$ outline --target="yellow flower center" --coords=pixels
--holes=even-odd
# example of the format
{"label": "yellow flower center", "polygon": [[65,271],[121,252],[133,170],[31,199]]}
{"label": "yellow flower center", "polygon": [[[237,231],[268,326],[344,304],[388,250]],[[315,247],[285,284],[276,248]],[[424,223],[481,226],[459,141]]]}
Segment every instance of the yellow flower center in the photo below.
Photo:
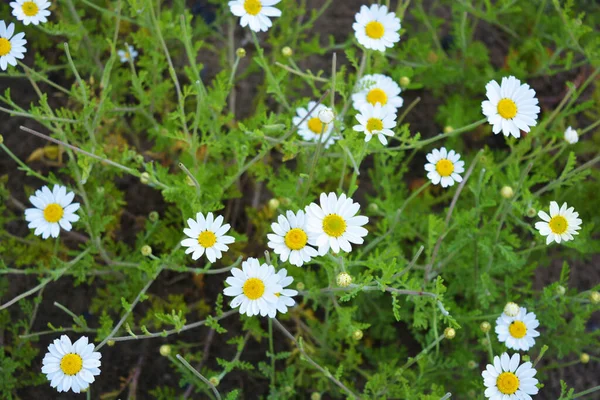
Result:
{"label": "yellow flower center", "polygon": [[201,232],[198,237],[198,242],[201,246],[205,248],[209,248],[213,246],[216,243],[217,239],[215,234],[211,231],[206,230],[202,232]]}
{"label": "yellow flower center", "polygon": [[526,325],[521,321],[513,321],[509,327],[509,331],[512,337],[519,339],[522,338],[526,335],[527,329]]}
{"label": "yellow flower center", "polygon": [[515,117],[517,113],[517,107],[514,101],[508,98],[502,98],[498,103],[497,108],[498,112],[502,118],[507,119],[511,119]]}
{"label": "yellow flower center", "polygon": [[243,292],[246,297],[251,300],[256,300],[262,297],[265,290],[265,286],[262,280],[258,278],[250,278],[244,283],[243,288]]}
{"label": "yellow flower center", "polygon": [[308,120],[308,128],[314,133],[319,135],[323,132],[326,125],[323,124],[318,117],[314,117]]}
{"label": "yellow flower center", "polygon": [[244,8],[247,13],[254,16],[258,15],[262,8],[262,5],[260,0],[245,0],[244,4]]}
{"label": "yellow flower center", "polygon": [[450,160],[446,159],[442,159],[437,162],[436,166],[436,170],[439,174],[440,176],[445,177],[450,176],[454,171],[454,165]]}
{"label": "yellow flower center", "polygon": [[376,88],[371,90],[370,90],[367,96],[367,101],[373,105],[375,105],[380,102],[382,106],[387,104],[387,94],[382,89]]}
{"label": "yellow flower center", "polygon": [[346,223],[342,217],[336,214],[328,214],[323,220],[322,224],[324,232],[328,235],[336,238],[342,236],[346,230]]}
{"label": "yellow flower center", "polygon": [[371,21],[366,25],[365,32],[368,37],[372,39],[379,39],[383,37],[385,32],[385,28],[384,28],[383,24],[377,21]]}
{"label": "yellow flower center", "polygon": [[0,38],[0,56],[4,56],[10,53],[11,49],[11,44],[9,40],[5,38]]}
{"label": "yellow flower center", "polygon": [[37,5],[34,1],[28,1],[24,3],[23,2],[22,8],[23,12],[26,16],[31,17],[37,15],[39,9]]}
{"label": "yellow flower center", "polygon": [[284,239],[286,246],[292,250],[299,250],[305,247],[308,239],[307,235],[304,230],[298,228],[294,228],[287,232]]}
{"label": "yellow flower center", "polygon": [[553,233],[558,234],[562,234],[567,230],[568,226],[567,220],[562,216],[558,215],[552,218],[549,223],[549,226]]}
{"label": "yellow flower center", "polygon": [[518,390],[520,383],[518,377],[514,373],[508,372],[504,372],[498,376],[496,384],[499,391],[503,394],[514,394]]}
{"label": "yellow flower center", "polygon": [[60,367],[62,371],[65,375],[71,376],[75,375],[82,370],[83,361],[80,355],[73,353],[69,353],[62,357],[60,363]]}
{"label": "yellow flower center", "polygon": [[366,128],[369,132],[380,131],[383,129],[383,123],[381,119],[375,118],[370,118],[367,122],[367,124]]}
{"label": "yellow flower center", "polygon": [[56,203],[52,203],[48,205],[47,205],[43,212],[44,214],[44,218],[45,218],[47,222],[54,223],[58,222],[62,217],[64,213],[64,209],[58,204]]}

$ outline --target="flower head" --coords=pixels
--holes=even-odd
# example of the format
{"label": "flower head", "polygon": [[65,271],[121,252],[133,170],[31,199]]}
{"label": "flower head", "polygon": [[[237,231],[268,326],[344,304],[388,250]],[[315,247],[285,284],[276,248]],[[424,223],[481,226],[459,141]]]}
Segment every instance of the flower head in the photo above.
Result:
{"label": "flower head", "polygon": [[274,233],[267,235],[269,241],[267,245],[274,250],[275,253],[279,255],[282,262],[286,262],[289,258],[289,263],[299,267],[318,255],[317,251],[307,243],[312,240],[312,235],[307,230],[307,219],[304,211],[300,210],[295,214],[291,211],[286,211],[286,216],[282,215],[278,215],[278,222],[272,223],[271,227]]}
{"label": "flower head", "polygon": [[282,14],[281,10],[271,6],[278,4],[281,0],[235,0],[228,3],[232,14],[238,17],[241,17],[240,24],[243,27],[249,26],[252,31],[258,32],[263,31],[265,32],[273,25],[269,17],[280,17]]}
{"label": "flower head", "polygon": [[[308,103],[308,108],[299,107],[295,110],[297,114],[292,121],[294,125],[298,126],[298,134],[305,140],[315,142],[323,141],[324,148],[329,148],[339,138],[331,134],[334,127],[333,123],[327,124],[322,122],[319,116],[322,111],[328,109],[327,107],[312,101]],[[311,114],[306,118],[310,110],[313,110]]]}
{"label": "flower head", "polygon": [[335,111],[330,108],[324,107],[326,108],[321,109],[318,114],[319,120],[324,124],[329,124],[333,122],[335,118]]}
{"label": "flower head", "polygon": [[527,313],[526,308],[521,307],[518,314],[511,317],[503,313],[496,321],[495,331],[498,336],[498,341],[505,343],[508,349],[527,351],[535,344],[535,337],[539,337],[539,332],[534,329],[539,326],[539,322],[533,312]]}
{"label": "flower head", "polygon": [[550,204],[550,215],[543,211],[539,211],[538,216],[544,221],[536,222],[535,227],[542,236],[546,236],[546,244],[550,244],[554,241],[559,242],[573,240],[573,236],[578,234],[582,220],[578,218],[579,216],[578,212],[574,212],[574,207],[567,208],[567,203],[563,203],[559,210],[558,202],[552,201]]}
{"label": "flower head", "polygon": [[25,210],[25,218],[29,223],[28,228],[35,229],[34,234],[46,239],[51,236],[55,238],[58,237],[61,228],[69,232],[72,228],[71,223],[79,220],[79,216],[75,213],[80,207],[79,203],[72,203],[75,194],[67,191],[66,187],[58,185],[54,185],[52,192],[46,185],[34,193],[29,199],[35,208],[30,208]]}
{"label": "flower head", "polygon": [[358,92],[352,95],[353,107],[359,112],[365,105],[370,104],[374,106],[379,102],[382,107],[390,110],[390,112],[394,112],[403,105],[403,99],[399,96],[401,92],[400,86],[390,77],[381,74],[365,75],[358,83]]}
{"label": "flower head", "polygon": [[520,400],[531,399],[531,395],[537,394],[539,390],[536,386],[539,381],[533,377],[538,373],[532,366],[531,362],[527,362],[520,365],[520,354],[514,354],[511,358],[507,353],[503,353],[500,357],[495,355],[493,364],[488,364],[485,371],[481,372],[486,388],[484,395],[491,400]]}
{"label": "flower head", "polygon": [[50,1],[44,0],[17,0],[10,3],[10,5],[13,9],[12,14],[14,16],[26,26],[30,24],[38,25],[40,22],[43,23],[47,22],[47,17],[52,13],[48,9],[51,5]]}
{"label": "flower head", "polygon": [[268,314],[269,318],[274,318],[277,312],[284,314],[287,313],[288,307],[292,307],[296,304],[294,299],[291,297],[297,295],[298,291],[291,289],[286,289],[286,287],[292,284],[293,280],[292,276],[287,276],[287,271],[284,267],[275,273],[278,278],[278,283],[282,288],[281,292],[275,293],[275,295],[277,298],[275,305]]}
{"label": "flower head", "polygon": [[429,163],[425,164],[425,170],[428,171],[427,177],[436,185],[441,183],[442,188],[443,187],[453,186],[455,182],[462,182],[462,177],[458,174],[464,172],[464,161],[460,160],[460,155],[453,150],[447,151],[445,147],[440,148],[442,149],[435,149],[430,153],[426,157]]}
{"label": "flower head", "polygon": [[94,351],[94,344],[88,342],[88,338],[83,336],[73,344],[67,335],[62,335],[60,339],[56,339],[53,343],[48,346],[48,353],[44,356],[42,371],[50,382],[51,387],[55,388],[60,392],[72,390],[73,392],[78,393],[88,388],[95,380],[94,376],[100,375],[101,354]]}
{"label": "flower head", "polygon": [[536,126],[537,122],[537,117],[540,111],[535,91],[527,84],[521,84],[521,81],[511,76],[503,78],[500,85],[495,81],[490,81],[486,86],[488,100],[482,102],[482,110],[488,121],[493,127],[494,134],[498,134],[501,130],[505,136],[513,136],[519,139],[521,130],[529,132],[531,126]]}
{"label": "flower head", "polygon": [[26,34],[22,33],[14,34],[14,25],[12,22],[7,26],[3,20],[0,20],[0,69],[6,70],[9,64],[12,66],[17,66],[17,59],[23,59],[26,51],[24,46],[27,42],[24,38]]}
{"label": "flower head", "polygon": [[577,131],[573,129],[573,128],[569,126],[565,131],[564,134],[564,138],[566,142],[570,144],[574,144],[578,142],[579,138]]}
{"label": "flower head", "polygon": [[223,216],[214,217],[212,212],[209,212],[205,218],[203,214],[198,212],[195,220],[191,218],[187,220],[189,228],[184,229],[184,233],[190,238],[181,241],[181,245],[187,248],[185,252],[187,254],[192,253],[192,259],[197,260],[205,253],[209,261],[213,263],[222,257],[222,252],[227,251],[229,247],[227,245],[232,243],[236,240],[232,237],[224,234],[230,230],[230,224],[223,224]]}
{"label": "flower head", "polygon": [[370,141],[375,134],[383,145],[387,145],[388,142],[386,136],[393,136],[394,132],[391,130],[396,127],[396,116],[395,109],[386,108],[382,108],[381,103],[378,103],[374,106],[367,103],[362,107],[360,114],[355,115],[360,125],[356,125],[352,128],[358,132],[365,132],[365,142]]}
{"label": "flower head", "polygon": [[124,63],[135,60],[139,53],[138,52],[132,45],[128,45],[126,50],[118,50],[117,53],[120,59],[121,63]]}
{"label": "flower head", "polygon": [[520,307],[516,303],[512,302],[508,302],[505,306],[503,310],[504,315],[508,317],[514,317],[518,315],[520,311]]}
{"label": "flower head", "polygon": [[363,46],[368,49],[383,51],[394,46],[400,39],[399,31],[401,27],[400,19],[392,12],[388,12],[388,8],[384,5],[379,6],[374,4],[369,7],[365,5],[361,6],[360,12],[355,15],[356,22],[353,25],[357,41]]}

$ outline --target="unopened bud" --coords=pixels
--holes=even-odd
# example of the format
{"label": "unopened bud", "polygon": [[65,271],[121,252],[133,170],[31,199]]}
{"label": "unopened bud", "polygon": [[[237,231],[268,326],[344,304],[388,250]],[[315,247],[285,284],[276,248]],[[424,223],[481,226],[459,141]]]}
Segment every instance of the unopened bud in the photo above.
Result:
{"label": "unopened bud", "polygon": [[490,323],[486,321],[485,321],[480,324],[480,328],[483,333],[486,333],[490,331],[491,327]]}
{"label": "unopened bud", "polygon": [[299,291],[301,291],[305,289],[305,284],[302,282],[298,282],[296,285],[296,289]]}
{"label": "unopened bud", "polygon": [[503,312],[504,310],[504,314],[510,317],[514,317],[518,315],[520,311],[519,307],[516,303],[512,302],[508,302],[505,306]]}
{"label": "unopened bud", "polygon": [[340,272],[342,273],[339,273],[336,279],[336,282],[338,286],[343,287],[348,287],[352,282],[352,276],[345,272]]}
{"label": "unopened bud", "polygon": [[310,399],[313,400],[321,400],[321,394],[317,392],[313,392],[311,395]]}
{"label": "unopened bud", "polygon": [[134,158],[137,163],[141,163],[140,164],[144,162],[144,156],[140,154],[136,154]]}
{"label": "unopened bud", "polygon": [[159,213],[155,211],[151,211],[153,212],[150,212],[148,217],[151,222],[157,222],[159,219]]}
{"label": "unopened bud", "polygon": [[410,78],[405,76],[404,76],[400,78],[400,86],[403,88],[405,88],[409,86],[411,82]]}
{"label": "unopened bud", "polygon": [[361,340],[363,337],[363,331],[359,329],[358,329],[354,331],[352,335],[353,339],[357,341]]}
{"label": "unopened bud", "polygon": [[280,201],[276,198],[273,198],[268,201],[268,206],[272,211],[276,210],[279,206],[280,205]]}
{"label": "unopened bud", "polygon": [[527,217],[532,218],[536,216],[537,214],[537,212],[535,208],[531,207],[529,207],[526,212]]}
{"label": "unopened bud", "polygon": [[169,356],[171,353],[171,346],[167,344],[165,344],[160,346],[159,351],[160,355],[165,357]]}
{"label": "unopened bud", "polygon": [[585,353],[583,353],[580,355],[580,359],[581,363],[585,364],[589,363],[590,359],[590,358],[589,354]]}
{"label": "unopened bud", "polygon": [[149,173],[145,172],[142,172],[140,176],[140,180],[142,184],[148,184],[150,181],[150,177]]}
{"label": "unopened bud", "polygon": [[115,341],[113,340],[108,340],[107,343],[108,346],[111,347],[115,345]]}
{"label": "unopened bud", "polygon": [[469,369],[475,369],[478,365],[476,361],[472,360],[470,360],[467,365]]}
{"label": "unopened bud", "polygon": [[3,144],[4,140],[3,135],[0,134],[0,144]]}
{"label": "unopened bud", "polygon": [[599,304],[600,302],[600,293],[597,291],[593,291],[590,295],[590,301],[594,304]]}
{"label": "unopened bud", "polygon": [[146,257],[151,255],[152,253],[152,248],[148,245],[143,245],[141,249],[141,254]]}
{"label": "unopened bud", "polygon": [[209,381],[213,386],[217,387],[220,383],[220,381],[218,377],[214,376],[210,378],[209,377]]}
{"label": "unopened bud", "polygon": [[377,212],[379,209],[378,205],[375,203],[370,203],[367,208],[370,212]]}
{"label": "unopened bud", "polygon": [[445,126],[444,129],[444,133],[449,133],[455,130],[454,129],[452,126]]}
{"label": "unopened bud", "polygon": [[244,58],[246,55],[246,50],[243,48],[238,48],[236,51],[236,56],[239,58]]}
{"label": "unopened bud", "polygon": [[288,46],[284,46],[281,51],[283,56],[288,57],[292,56],[293,54],[293,50]]}
{"label": "unopened bud", "polygon": [[513,188],[509,186],[506,186],[502,187],[500,192],[502,197],[506,199],[509,199],[513,197],[514,193]]}
{"label": "unopened bud", "polygon": [[335,115],[334,111],[330,108],[324,108],[319,111],[318,116],[319,120],[324,124],[329,124],[334,120],[335,116]]}
{"label": "unopened bud", "polygon": [[564,286],[560,285],[558,285],[555,290],[557,295],[562,296],[566,293],[566,288]]}
{"label": "unopened bud", "polygon": [[451,339],[455,338],[456,334],[456,333],[455,329],[449,327],[444,330],[444,335],[446,339]]}

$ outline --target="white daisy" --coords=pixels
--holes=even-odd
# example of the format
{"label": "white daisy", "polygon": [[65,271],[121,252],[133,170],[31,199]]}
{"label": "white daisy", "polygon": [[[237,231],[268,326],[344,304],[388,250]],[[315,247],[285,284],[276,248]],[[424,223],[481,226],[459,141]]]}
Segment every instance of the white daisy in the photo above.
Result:
{"label": "white daisy", "polygon": [[209,212],[206,217],[199,211],[196,216],[196,220],[189,218],[187,221],[189,228],[184,229],[184,233],[190,238],[181,241],[181,245],[187,248],[185,252],[187,254],[192,253],[192,259],[197,260],[205,253],[209,261],[213,263],[222,257],[222,253],[229,249],[228,244],[234,243],[234,237],[226,235],[230,228],[229,224],[223,224],[223,216],[214,217],[212,212]]}
{"label": "white daisy", "polygon": [[31,229],[35,229],[34,234],[46,239],[51,236],[55,238],[59,236],[60,228],[66,231],[71,231],[72,227],[71,223],[79,220],[79,216],[75,213],[80,207],[80,203],[72,203],[75,195],[73,192],[67,192],[66,186],[54,185],[52,192],[46,185],[34,193],[29,199],[35,208],[30,208],[25,210],[25,219],[29,222],[28,227]]}
{"label": "white daisy", "polygon": [[307,228],[311,238],[310,244],[318,246],[319,255],[324,255],[328,252],[330,248],[336,253],[342,250],[346,252],[351,252],[352,248],[350,243],[361,244],[365,241],[363,239],[369,232],[361,226],[368,224],[368,218],[364,216],[356,215],[360,208],[360,204],[355,202],[342,193],[339,198],[332,192],[328,195],[323,192],[320,196],[320,205],[312,203],[306,207],[306,211],[308,220]]}
{"label": "white daisy", "polygon": [[300,267],[303,263],[308,262],[314,257],[318,256],[317,250],[307,244],[312,238],[307,231],[307,220],[304,211],[300,210],[295,214],[291,211],[286,211],[286,216],[282,215],[278,215],[278,222],[272,223],[271,226],[274,234],[267,234],[269,241],[267,244],[279,257],[283,263],[289,260],[290,264]]}
{"label": "white daisy", "polygon": [[565,131],[564,134],[564,139],[570,144],[574,144],[578,142],[579,138],[577,131],[573,129],[573,128],[569,126]]}
{"label": "white daisy", "polygon": [[24,39],[25,33],[19,33],[13,36],[14,32],[14,25],[12,22],[7,26],[3,20],[0,20],[0,69],[5,70],[7,69],[8,65],[15,66],[17,65],[17,59],[23,59],[26,48],[23,46],[28,42]]}
{"label": "white daisy", "polygon": [[135,50],[134,46],[130,45],[128,45],[126,50],[119,50],[117,51],[117,55],[119,56],[121,63],[125,63],[126,62],[135,60],[135,59],[139,54],[137,50]]}
{"label": "white daisy", "polygon": [[240,307],[240,314],[245,314],[249,316],[259,315],[264,316],[272,314],[276,311],[278,300],[277,293],[281,294],[283,289],[280,283],[281,277],[275,273],[274,267],[266,264],[260,265],[259,261],[255,258],[250,258],[242,263],[242,269],[234,268],[231,270],[232,276],[227,278],[226,281],[230,286],[224,289],[224,294],[228,296],[235,296],[231,303],[232,308]]}
{"label": "white daisy", "polygon": [[249,26],[251,30],[258,32],[263,31],[265,32],[273,25],[269,17],[279,17],[283,14],[278,8],[272,7],[280,2],[282,0],[236,0],[228,2],[232,14],[238,17],[241,17],[240,24],[243,27]]}
{"label": "white daisy", "polygon": [[455,182],[462,182],[462,177],[458,174],[464,172],[464,161],[460,160],[460,155],[453,150],[447,151],[445,147],[440,148],[442,149],[435,149],[430,153],[426,157],[429,163],[425,164],[425,170],[428,171],[427,177],[436,185],[441,183],[442,188],[443,187],[453,186]]}
{"label": "white daisy", "polygon": [[277,296],[277,301],[274,308],[273,307],[267,315],[271,318],[275,318],[277,312],[284,314],[288,312],[288,307],[292,307],[296,304],[294,299],[290,296],[294,296],[298,294],[298,291],[291,289],[284,289],[288,286],[293,282],[293,278],[291,276],[287,276],[287,270],[284,268],[277,272],[278,279],[278,283],[282,288],[281,292],[275,293],[276,298]]}
{"label": "white daisy", "polygon": [[486,388],[484,395],[491,400],[531,400],[531,395],[537,394],[539,390],[536,385],[538,384],[538,380],[534,378],[537,372],[532,366],[532,362],[527,362],[520,365],[520,356],[518,353],[510,357],[507,353],[503,353],[500,357],[495,355],[493,364],[488,364],[485,371],[481,372]]}
{"label": "white daisy", "polygon": [[527,313],[526,308],[521,307],[518,314],[512,318],[505,314],[501,314],[496,321],[495,331],[498,336],[499,341],[504,343],[508,349],[527,351],[536,343],[534,338],[540,335],[535,329],[540,325],[534,313]]}
{"label": "white daisy", "polygon": [[26,26],[30,24],[36,25],[47,22],[47,18],[51,13],[48,9],[51,5],[50,1],[44,0],[17,0],[10,3],[10,5],[13,9],[12,14]]}
{"label": "white daisy", "polygon": [[388,12],[388,8],[384,5],[373,4],[370,8],[365,5],[361,6],[360,12],[355,15],[356,22],[353,25],[357,41],[363,46],[368,49],[383,51],[394,46],[400,39],[399,31],[401,27],[400,19],[396,17],[396,13]]}
{"label": "white daisy", "polygon": [[60,339],[56,339],[53,343],[48,346],[48,353],[44,356],[42,371],[50,382],[51,387],[55,388],[60,392],[72,390],[73,392],[78,393],[88,388],[95,380],[94,376],[98,376],[101,372],[99,368],[101,364],[101,353],[94,351],[94,344],[88,342],[88,338],[83,336],[73,344],[66,335],[62,335]]}
{"label": "white daisy", "polygon": [[550,204],[550,215],[549,215],[543,211],[539,211],[538,216],[544,221],[536,222],[535,227],[542,236],[546,236],[546,244],[550,244],[554,241],[559,242],[573,240],[573,235],[577,235],[582,221],[579,217],[579,213],[574,211],[573,207],[568,208],[567,203],[563,203],[559,210],[558,202],[552,201]]}
{"label": "white daisy", "polygon": [[361,110],[365,105],[370,104],[374,106],[379,102],[385,108],[395,113],[398,108],[402,107],[403,103],[403,99],[398,95],[402,92],[400,86],[390,77],[381,74],[365,75],[358,83],[358,92],[352,95],[353,107],[357,110]]}
{"label": "white daisy", "polygon": [[364,105],[359,114],[356,115],[356,118],[360,124],[353,127],[356,132],[365,132],[365,142],[369,142],[374,135],[377,135],[378,139],[383,145],[387,145],[388,142],[386,136],[393,136],[394,132],[390,129],[396,128],[396,117],[395,108],[391,109],[382,107],[381,103],[378,103],[374,106],[368,103]]}
{"label": "white daisy", "polygon": [[[296,109],[297,115],[292,121],[297,128],[298,133],[304,140],[308,141],[317,142],[321,140],[328,140],[323,142],[324,148],[329,148],[338,138],[331,134],[334,127],[334,123],[324,124],[319,117],[320,112],[328,109],[325,105],[310,101],[307,108],[300,107]],[[314,108],[314,110],[308,118],[307,118],[301,123],[302,119]],[[324,137],[321,139],[321,134]]]}
{"label": "white daisy", "polygon": [[507,77],[503,77],[500,85],[495,81],[490,81],[486,86],[486,95],[489,100],[482,101],[482,110],[488,121],[493,127],[494,135],[502,131],[505,137],[512,134],[515,138],[519,138],[521,130],[529,132],[531,126],[537,126],[537,117],[540,111],[535,91],[527,84],[523,84],[513,76]]}

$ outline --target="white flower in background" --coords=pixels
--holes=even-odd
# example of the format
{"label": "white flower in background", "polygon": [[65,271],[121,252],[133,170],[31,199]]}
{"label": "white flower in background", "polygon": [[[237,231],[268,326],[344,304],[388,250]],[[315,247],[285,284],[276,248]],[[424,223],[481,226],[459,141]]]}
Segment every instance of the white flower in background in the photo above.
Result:
{"label": "white flower in background", "polygon": [[507,353],[503,353],[500,357],[495,355],[493,364],[488,364],[482,374],[486,388],[484,395],[491,400],[531,400],[531,395],[537,394],[539,390],[536,385],[538,384],[538,380],[534,378],[537,372],[532,366],[532,362],[527,362],[520,365],[520,354],[514,354],[511,358]]}
{"label": "white flower in background", "polygon": [[538,216],[544,221],[536,222],[535,227],[542,236],[546,236],[546,244],[550,244],[554,241],[557,243],[561,243],[561,241],[565,241],[573,240],[573,235],[577,235],[581,227],[582,220],[578,218],[579,216],[578,212],[574,212],[574,207],[567,208],[567,203],[563,203],[559,210],[558,202],[552,201],[550,204],[550,215],[543,211],[539,211]]}
{"label": "white flower in background", "polygon": [[322,109],[321,109],[318,114],[319,120],[324,124],[329,124],[333,122],[335,118],[335,112],[330,108],[326,107]]}
{"label": "white flower in background", "polygon": [[573,128],[569,126],[565,131],[564,134],[564,139],[570,144],[574,144],[578,142],[579,141],[579,137],[577,131],[573,129]]}
{"label": "white flower in background", "polygon": [[230,229],[230,224],[223,224],[223,216],[214,217],[212,212],[209,212],[205,218],[203,214],[199,212],[196,216],[196,220],[189,218],[187,221],[189,228],[184,229],[184,234],[190,238],[181,241],[181,245],[187,248],[185,252],[187,254],[192,253],[192,259],[197,260],[205,253],[209,261],[213,263],[222,257],[222,252],[229,250],[228,244],[234,243],[235,239],[231,236],[225,235]]}
{"label": "white flower in background", "polygon": [[119,50],[117,51],[117,55],[119,56],[121,63],[123,63],[135,60],[135,59],[139,54],[137,50],[135,50],[134,46],[130,45],[128,45],[126,50]]}
{"label": "white flower in background", "polygon": [[356,22],[353,25],[357,41],[363,46],[368,49],[383,51],[394,46],[400,39],[399,31],[401,27],[400,19],[392,12],[388,12],[388,8],[384,5],[381,6],[374,4],[369,7],[365,5],[361,6],[360,12],[355,15]]}
{"label": "white flower in background", "polygon": [[279,257],[283,263],[289,260],[290,264],[300,267],[302,265],[318,255],[317,250],[307,244],[312,237],[307,231],[307,218],[304,211],[300,210],[295,214],[291,211],[286,211],[286,216],[282,215],[278,215],[278,222],[272,223],[271,227],[274,233],[267,235],[269,241],[267,244]]}
{"label": "white flower in background", "polygon": [[367,75],[360,79],[357,85],[359,92],[352,94],[353,107],[359,112],[365,105],[370,104],[374,106],[379,102],[383,108],[395,113],[403,104],[403,99],[399,96],[401,92],[400,86],[390,77],[380,74],[375,74],[371,75]]}
{"label": "white flower in background", "polygon": [[280,17],[282,14],[281,10],[271,6],[278,4],[281,0],[236,0],[228,2],[232,14],[238,17],[241,17],[240,24],[243,27],[249,26],[251,30],[258,32],[263,31],[265,32],[273,25],[269,17]]}
{"label": "white flower in background", "polygon": [[248,316],[260,315],[265,316],[272,314],[276,311],[278,300],[277,293],[281,294],[283,289],[280,283],[281,277],[275,273],[274,267],[266,264],[260,265],[259,261],[255,258],[250,258],[242,263],[242,269],[234,268],[231,270],[232,276],[227,278],[226,281],[230,286],[224,289],[223,294],[234,297],[231,303],[232,308],[240,307],[239,312]]}
{"label": "white flower in background", "polygon": [[460,161],[460,155],[453,150],[447,151],[445,147],[440,148],[442,149],[435,149],[430,153],[426,157],[429,163],[425,164],[425,170],[428,171],[427,177],[436,185],[441,183],[442,188],[443,187],[453,186],[455,182],[462,182],[462,177],[458,174],[464,172],[464,161]]}
{"label": "white flower in background", "polygon": [[58,392],[66,392],[71,390],[77,394],[88,388],[95,380],[94,376],[100,375],[101,353],[94,351],[95,345],[88,342],[88,338],[83,336],[73,344],[67,335],[62,335],[60,339],[56,339],[53,343],[48,346],[48,353],[44,356],[42,371],[50,382],[51,387],[56,388]]}
{"label": "white flower in background", "polygon": [[494,81],[490,81],[486,86],[486,95],[488,100],[482,102],[482,110],[488,121],[493,127],[494,134],[498,134],[501,130],[506,137],[511,135],[519,139],[521,130],[529,132],[531,127],[537,125],[537,117],[540,111],[535,91],[527,84],[523,84],[513,76],[502,78],[501,85]]}
{"label": "white flower in background", "polygon": [[31,229],[35,229],[34,234],[46,239],[51,236],[55,238],[58,237],[61,228],[69,232],[72,228],[71,223],[79,220],[79,216],[75,213],[80,207],[80,203],[72,203],[75,195],[73,192],[67,192],[66,186],[54,185],[52,192],[46,185],[34,193],[29,199],[35,208],[30,208],[25,210],[25,219],[29,222],[28,227]]}
{"label": "white flower in background", "polygon": [[15,66],[17,65],[17,59],[23,59],[26,48],[23,46],[28,42],[24,39],[25,33],[19,33],[13,36],[14,32],[14,25],[12,22],[7,26],[3,20],[0,20],[0,69],[5,70],[7,69],[8,65]]}
{"label": "white flower in background", "polygon": [[360,114],[356,114],[356,118],[360,125],[356,125],[352,128],[358,132],[364,132],[365,136],[365,142],[369,142],[375,134],[379,140],[385,146],[388,142],[386,136],[393,136],[394,132],[390,129],[396,128],[396,114],[394,108],[392,112],[389,108],[382,108],[381,104],[378,103],[374,106],[370,104],[365,104],[361,110]]}
{"label": "white flower in background", "polygon": [[306,211],[308,219],[307,229],[311,236],[310,244],[318,246],[319,255],[324,255],[328,252],[330,248],[337,254],[340,250],[347,252],[351,252],[352,248],[350,243],[361,244],[365,241],[363,239],[369,232],[361,226],[368,224],[368,218],[364,216],[356,215],[360,208],[360,204],[355,202],[342,193],[339,198],[332,192],[328,195],[323,192],[320,196],[320,205],[312,203],[306,207]]}
{"label": "white flower in background", "polygon": [[518,315],[520,311],[520,307],[516,303],[512,302],[508,302],[505,306],[503,310],[503,313],[508,317],[514,317]]}
{"label": "white flower in background", "polygon": [[510,349],[526,351],[535,345],[535,337],[541,335],[535,329],[540,325],[534,313],[527,313],[526,308],[521,307],[517,315],[512,317],[502,314],[496,321],[495,331],[498,336],[498,341],[505,343],[506,347]]}
{"label": "white flower in background", "polygon": [[[297,128],[298,133],[304,140],[314,142],[324,141],[323,144],[326,149],[330,147],[339,138],[331,134],[335,124],[324,124],[319,117],[320,112],[329,109],[322,104],[317,105],[315,101],[310,101],[307,108],[300,107],[296,109],[297,115],[292,121]],[[315,108],[312,114],[301,123],[302,119],[308,115],[309,111],[313,109]],[[321,134],[324,137],[321,139]]]}
{"label": "white flower in background", "polygon": [[293,278],[291,276],[287,276],[287,270],[284,268],[277,272],[276,276],[278,276],[278,283],[282,288],[281,292],[275,293],[277,300],[273,309],[271,309],[268,315],[271,318],[275,318],[277,312],[284,314],[288,312],[288,307],[292,307],[296,304],[294,299],[291,297],[298,294],[298,291],[291,289],[285,289],[293,282]]}
{"label": "white flower in background", "polygon": [[10,5],[13,9],[12,14],[14,16],[26,26],[30,24],[36,25],[47,22],[47,17],[52,13],[48,9],[51,5],[50,1],[44,0],[17,0],[10,3]]}

